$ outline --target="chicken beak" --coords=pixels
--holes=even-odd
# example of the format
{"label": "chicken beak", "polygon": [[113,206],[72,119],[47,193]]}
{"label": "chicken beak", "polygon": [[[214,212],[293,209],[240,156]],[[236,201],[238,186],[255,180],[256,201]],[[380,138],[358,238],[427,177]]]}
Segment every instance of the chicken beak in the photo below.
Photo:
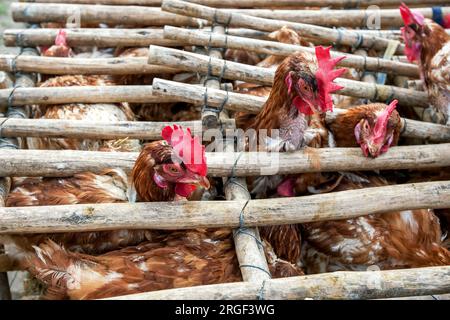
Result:
{"label": "chicken beak", "polygon": [[184,178],[183,178],[177,181],[177,183],[188,184],[194,185],[198,187],[201,187],[205,189],[209,189],[210,187],[210,183],[207,177],[195,174],[192,175],[188,177]]}
{"label": "chicken beak", "polygon": [[205,176],[201,176],[198,184],[202,187],[206,189],[206,190],[210,189],[210,183],[207,177]]}
{"label": "chicken beak", "polygon": [[367,143],[368,150],[370,155],[375,158],[376,157],[380,155],[380,152],[381,148],[378,144],[372,143]]}

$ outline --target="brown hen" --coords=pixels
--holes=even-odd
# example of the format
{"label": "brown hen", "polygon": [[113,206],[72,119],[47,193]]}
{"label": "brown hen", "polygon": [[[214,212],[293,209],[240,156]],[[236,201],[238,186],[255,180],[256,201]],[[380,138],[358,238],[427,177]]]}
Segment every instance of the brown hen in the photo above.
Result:
{"label": "brown hen", "polygon": [[402,32],[402,36],[405,42],[405,52],[410,62],[417,61],[419,65],[420,74],[428,94],[431,105],[438,111],[444,115],[447,125],[450,125],[450,35],[446,33],[445,29],[436,23],[429,19],[425,19],[423,15],[419,12],[411,11],[406,5],[402,4],[400,11],[405,27],[401,28]]}
{"label": "brown hen", "polygon": [[[236,255],[234,249],[231,229],[194,229],[196,230],[155,232],[152,237],[136,246],[113,251],[96,257],[84,254],[73,253],[50,241],[35,248],[35,254],[29,254],[25,262],[27,269],[48,286],[48,298],[61,298],[82,299],[101,298],[147,291],[206,284],[239,281],[241,277]],[[136,162],[132,173],[134,184],[140,200],[147,201],[171,201],[188,197],[200,186],[207,188],[209,184],[206,178],[207,169],[204,148],[197,139],[192,139],[189,131],[185,133],[177,126],[165,128],[162,133],[164,141],[158,141],[148,144],[142,151]]]}
{"label": "brown hen", "polygon": [[[431,210],[423,209],[421,210],[408,210],[379,214],[372,214],[353,219],[331,221],[303,224],[304,236],[303,261],[308,273],[314,273],[344,270],[365,270],[374,265],[380,269],[409,268],[431,266],[450,265],[450,252],[442,246],[441,239],[442,235],[438,219]],[[378,175],[366,175],[352,173],[340,176],[339,182],[332,191],[340,191],[382,186],[388,185],[386,181]]]}

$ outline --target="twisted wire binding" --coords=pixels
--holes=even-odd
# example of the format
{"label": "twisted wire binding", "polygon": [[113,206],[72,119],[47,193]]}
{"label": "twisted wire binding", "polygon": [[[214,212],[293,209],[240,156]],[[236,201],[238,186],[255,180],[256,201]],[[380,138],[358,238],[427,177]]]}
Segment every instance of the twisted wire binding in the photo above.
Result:
{"label": "twisted wire binding", "polygon": [[360,32],[355,32],[357,36],[357,40],[355,44],[351,47],[355,50],[361,47],[362,43],[363,45],[364,38],[363,34],[359,33]]}
{"label": "twisted wire binding", "polygon": [[262,285],[259,291],[258,292],[257,296],[258,300],[265,300],[264,297],[264,292],[266,281],[267,280],[263,280]]}
{"label": "twisted wire binding", "polygon": [[8,110],[13,107],[12,104],[14,98],[14,94],[16,90],[16,89],[21,88],[23,87],[21,86],[14,86],[11,91],[8,97],[7,104]]}
{"label": "twisted wire binding", "polygon": [[22,48],[24,47],[23,39],[23,35],[25,31],[24,29],[23,31],[19,32],[16,36],[16,45]]}
{"label": "twisted wire binding", "polygon": [[393,87],[391,85],[390,90],[390,94],[386,100],[386,102],[384,103],[389,104],[395,96],[395,92]]}
{"label": "twisted wire binding", "polygon": [[[263,243],[253,234],[247,231],[249,230],[245,225],[244,213],[245,209],[250,201],[250,197],[249,197],[241,210],[239,217],[239,227],[233,231],[233,236],[235,237],[240,234],[246,235],[254,239],[259,249],[263,249]],[[236,181],[235,170],[237,164],[239,160],[243,153],[242,151],[238,156],[232,168],[230,177],[227,181],[224,186],[225,187],[230,183],[232,183],[239,186],[248,193],[247,188],[243,186],[243,185]],[[271,278],[270,272],[260,266],[244,264],[245,265],[240,265],[240,268],[253,268],[264,272]]]}
{"label": "twisted wire binding", "polygon": [[10,142],[8,139],[4,138],[0,138],[0,149],[4,148],[19,149],[19,147],[15,144]]}
{"label": "twisted wire binding", "polygon": [[333,29],[337,30],[338,34],[338,38],[337,39],[334,43],[335,46],[341,46],[342,37],[343,37],[342,31],[346,29],[342,27],[335,28],[337,27],[333,27]]}

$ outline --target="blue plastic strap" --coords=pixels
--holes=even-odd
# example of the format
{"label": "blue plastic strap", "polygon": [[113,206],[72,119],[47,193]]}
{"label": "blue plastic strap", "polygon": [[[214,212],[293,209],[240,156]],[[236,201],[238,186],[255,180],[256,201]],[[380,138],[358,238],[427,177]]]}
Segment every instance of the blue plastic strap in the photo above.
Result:
{"label": "blue plastic strap", "polygon": [[432,8],[432,20],[439,24],[440,25],[444,27],[444,22],[442,8],[443,7],[437,6],[433,7]]}

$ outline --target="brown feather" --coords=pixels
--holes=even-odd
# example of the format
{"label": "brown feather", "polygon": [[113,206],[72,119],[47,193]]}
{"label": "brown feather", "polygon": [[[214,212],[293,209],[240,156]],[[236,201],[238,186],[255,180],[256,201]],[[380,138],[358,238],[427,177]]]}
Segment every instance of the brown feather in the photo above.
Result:
{"label": "brown feather", "polygon": [[[375,265],[382,269],[406,268],[445,265],[450,264],[450,252],[442,246],[439,221],[432,211],[424,209],[363,216],[355,219],[341,220],[303,224],[304,239],[311,248],[307,249],[304,253],[304,262],[307,267],[308,272],[327,272],[341,270],[364,270],[371,265]],[[375,175],[367,176],[352,174],[352,176],[345,176],[333,191],[339,191],[387,185],[385,180]]]}
{"label": "brown feather", "polygon": [[96,257],[69,252],[51,242],[44,243],[36,250],[37,254],[30,257],[28,265],[30,270],[39,279],[50,286],[48,298],[95,299],[128,294],[173,288],[241,281],[240,271],[234,249],[231,232],[223,229],[217,230],[197,229],[190,231],[173,232],[156,242],[144,242],[138,246],[110,252]]}

